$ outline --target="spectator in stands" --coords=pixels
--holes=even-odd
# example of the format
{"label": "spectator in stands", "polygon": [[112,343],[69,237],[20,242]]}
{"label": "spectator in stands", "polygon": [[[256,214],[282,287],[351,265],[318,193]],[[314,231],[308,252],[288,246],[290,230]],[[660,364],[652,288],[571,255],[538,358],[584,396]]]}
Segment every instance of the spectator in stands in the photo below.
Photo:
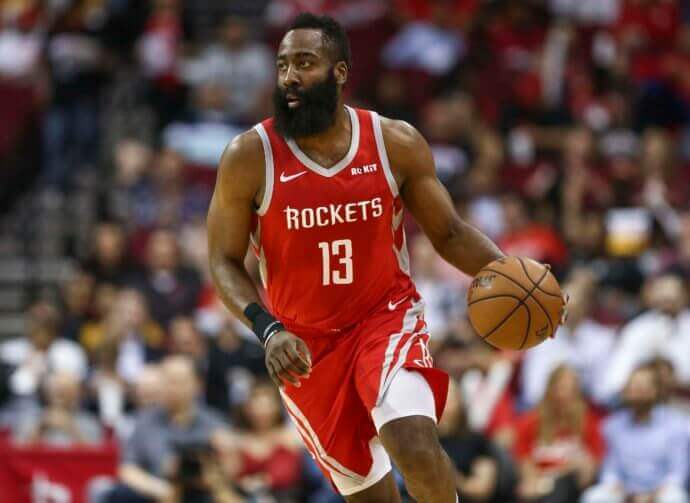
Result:
{"label": "spectator in stands", "polygon": [[50,31],[46,49],[46,58],[50,70],[52,86],[52,98],[43,129],[43,138],[45,158],[44,169],[44,181],[47,186],[62,190],[69,188],[73,181],[79,180],[75,174],[96,163],[99,137],[99,95],[107,73],[105,51],[102,37],[108,15],[106,9],[98,2],[72,2],[57,18]]}
{"label": "spectator in stands", "polygon": [[98,419],[88,412],[81,410],[81,386],[80,377],[65,371],[58,371],[46,376],[44,383],[47,406],[36,415],[20,416],[13,428],[13,437],[15,441],[23,443],[39,443],[48,445],[67,446],[78,444],[97,444],[103,440],[103,431]]}
{"label": "spectator in stands", "polygon": [[60,313],[55,305],[45,300],[41,300],[32,305],[28,310],[27,329],[27,336],[8,341],[0,345],[0,359],[16,368],[10,379],[10,385],[14,395],[31,396],[37,392],[40,384],[44,377],[53,371],[68,371],[82,380],[87,374],[87,360],[83,349],[76,343],[60,337],[58,330],[60,325]]}
{"label": "spectator in stands", "polygon": [[503,501],[498,494],[498,462],[495,456],[495,451],[488,438],[481,434],[471,431],[467,422],[466,410],[460,393],[455,382],[451,380],[445,412],[439,425],[439,434],[441,444],[449,456],[457,471],[457,488],[463,501],[468,503],[479,502],[494,502]]}
{"label": "spectator in stands", "polygon": [[117,293],[114,301],[104,319],[85,326],[80,339],[82,344],[98,362],[98,355],[113,359],[114,369],[119,378],[128,383],[133,383],[146,363],[159,360],[164,354],[165,333],[157,323],[150,319],[146,300],[141,293],[133,289],[123,289]]}
{"label": "spectator in stands", "polygon": [[241,119],[249,123],[259,120],[268,115],[266,104],[273,88],[274,65],[269,51],[264,45],[251,39],[251,29],[246,21],[237,17],[228,17],[221,23],[218,41],[201,52],[200,56],[188,68],[188,79],[193,85],[202,86],[214,85],[219,86],[225,97],[225,109],[231,113],[234,119]]}
{"label": "spectator in stands", "polygon": [[99,223],[94,232],[92,254],[83,266],[86,271],[92,275],[98,283],[109,283],[115,285],[122,285],[131,271],[131,266],[127,254],[127,238],[122,226],[116,223],[104,221]]}
{"label": "spectator in stands", "polygon": [[503,211],[506,228],[498,243],[502,250],[509,255],[526,256],[551,265],[556,270],[565,265],[567,258],[567,248],[559,235],[550,226],[535,222],[531,219],[525,202],[515,195],[506,195],[503,199]]}
{"label": "spectator in stands", "polygon": [[584,503],[621,503],[625,501],[653,501],[659,503],[684,503],[689,500],[685,487],[688,478],[689,458],[689,440],[686,420],[670,407],[660,404],[661,390],[658,372],[653,364],[647,364],[635,370],[629,378],[623,395],[625,408],[609,417],[604,426],[604,432],[608,450],[601,472],[600,484],[587,490],[583,497]]}
{"label": "spectator in stands", "polygon": [[200,275],[194,270],[185,266],[180,263],[178,246],[175,233],[165,230],[157,230],[149,238],[146,251],[146,267],[133,277],[130,282],[131,286],[143,293],[147,300],[151,310],[152,318],[166,328],[171,319],[177,315],[191,315],[198,302],[201,285]]}
{"label": "spectator in stands", "polygon": [[559,366],[550,376],[544,397],[537,408],[525,414],[517,424],[514,454],[520,464],[521,478],[517,491],[519,497],[523,500],[543,503],[560,502],[576,502],[581,490],[589,486],[594,479],[605,448],[601,435],[598,418],[589,407],[583,398],[576,372],[571,367]]}
{"label": "spectator in stands", "polygon": [[175,493],[176,480],[183,476],[178,470],[188,461],[200,463],[194,452],[209,448],[215,436],[225,429],[224,423],[199,402],[200,384],[192,361],[182,356],[171,356],[164,360],[161,367],[165,385],[164,407],[145,411],[138,417],[133,432],[123,447],[122,463],[118,472],[122,483],[111,492],[108,502],[128,502],[158,500],[169,500]]}
{"label": "spectator in stands", "polygon": [[649,279],[642,294],[649,310],[635,318],[622,328],[619,341],[611,358],[602,386],[602,395],[612,398],[621,391],[635,368],[645,361],[660,355],[672,362],[679,384],[686,387],[690,386],[690,359],[686,357],[690,352],[690,310],[688,306],[687,293],[682,279],[674,275],[669,274]]}
{"label": "spectator in stands", "polygon": [[240,430],[237,439],[236,451],[225,451],[225,466],[231,465],[232,475],[237,484],[247,495],[257,498],[265,497],[271,495],[279,501],[287,500],[296,497],[301,473],[301,443],[295,431],[286,422],[281,409],[281,403],[276,387],[266,380],[256,381],[247,400],[239,409],[238,420]]}
{"label": "spectator in stands", "polygon": [[184,158],[178,152],[170,148],[164,148],[156,156],[146,176],[142,178],[140,182],[131,186],[128,191],[128,197],[129,217],[134,228],[141,231],[159,227],[174,228],[185,222],[192,221],[205,217],[211,195],[207,187],[195,184],[189,184],[186,179]]}
{"label": "spectator in stands", "polygon": [[259,376],[264,376],[266,372],[263,352],[260,346],[239,336],[233,326],[233,320],[228,318],[223,328],[216,338],[212,339],[204,337],[195,326],[191,318],[185,317],[177,317],[171,322],[170,329],[171,342],[173,351],[187,356],[195,362],[198,371],[203,377],[205,388],[205,402],[223,414],[237,404],[247,400],[253,380]]}
{"label": "spectator in stands", "polygon": [[94,288],[95,284],[93,276],[83,271],[78,271],[62,286],[62,296],[64,307],[64,313],[63,320],[61,324],[60,333],[66,338],[73,341],[78,341],[82,326],[88,321],[90,315],[90,311]]}
{"label": "spectator in stands", "polygon": [[554,369],[563,364],[567,364],[577,371],[585,393],[589,398],[602,399],[598,386],[602,383],[615,340],[615,331],[595,321],[591,315],[592,308],[596,300],[596,279],[589,269],[580,269],[572,272],[568,280],[562,287],[569,294],[568,317],[565,325],[559,327],[557,336],[525,352],[521,370],[522,403],[532,408],[542,399],[549,377]]}

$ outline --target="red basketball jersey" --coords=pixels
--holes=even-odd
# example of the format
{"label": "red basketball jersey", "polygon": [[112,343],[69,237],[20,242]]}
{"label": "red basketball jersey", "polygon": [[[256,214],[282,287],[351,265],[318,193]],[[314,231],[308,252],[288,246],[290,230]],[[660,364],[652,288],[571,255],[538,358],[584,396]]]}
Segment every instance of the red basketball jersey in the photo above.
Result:
{"label": "red basketball jersey", "polygon": [[323,332],[344,330],[378,309],[394,308],[398,302],[418,295],[409,274],[409,263],[403,227],[403,208],[385,150],[379,117],[376,113],[347,107],[352,127],[351,145],[345,157],[331,168],[324,168],[306,156],[293,140],[286,140],[275,131],[272,118],[254,126],[262,140],[266,166],[265,192],[252,233],[252,246],[259,260],[262,280],[267,292],[270,310],[289,328]]}

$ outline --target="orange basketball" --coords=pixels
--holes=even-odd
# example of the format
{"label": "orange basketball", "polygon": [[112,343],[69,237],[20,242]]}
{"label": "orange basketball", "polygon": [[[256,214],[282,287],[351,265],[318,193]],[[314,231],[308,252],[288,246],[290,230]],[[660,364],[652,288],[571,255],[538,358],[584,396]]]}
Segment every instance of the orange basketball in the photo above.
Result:
{"label": "orange basketball", "polygon": [[527,349],[540,343],[555,333],[562,315],[564,304],[560,287],[549,267],[531,259],[523,257],[506,257],[494,261],[483,268],[476,276],[471,284],[467,297],[469,319],[474,329],[483,340],[498,348],[517,350]]}

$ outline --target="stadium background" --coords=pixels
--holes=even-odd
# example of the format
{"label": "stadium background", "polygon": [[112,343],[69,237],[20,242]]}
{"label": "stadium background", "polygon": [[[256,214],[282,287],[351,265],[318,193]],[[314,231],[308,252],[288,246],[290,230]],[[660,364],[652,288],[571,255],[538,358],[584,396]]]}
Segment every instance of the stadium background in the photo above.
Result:
{"label": "stadium background", "polygon": [[[19,443],[0,454],[0,484],[21,484],[19,497],[58,502],[62,490],[73,491],[73,500],[107,494],[108,480],[67,482],[58,457],[73,452],[100,460],[103,474],[114,474],[114,452],[127,441],[140,410],[166,399],[157,361],[175,352],[193,357],[204,381],[200,401],[227,422],[226,454],[239,462],[209,459],[202,468],[216,499],[262,501],[338,501],[279,416],[275,393],[263,386],[262,351],[218,302],[209,278],[206,256],[205,216],[221,151],[233,136],[269,115],[274,78],[273,52],[286,26],[301,9],[332,15],[348,29],[355,61],[346,90],[348,102],[416,125],[431,144],[439,176],[454,198],[459,213],[498,242],[504,251],[550,263],[571,297],[570,322],[556,338],[527,353],[499,353],[479,342],[466,321],[464,299],[469,280],[443,263],[411,221],[407,225],[414,277],[425,299],[436,364],[454,376],[454,411],[441,429],[452,458],[467,477],[478,458],[489,459],[493,474],[474,496],[487,500],[575,501],[580,490],[597,482],[595,474],[617,441],[606,422],[622,406],[620,393],[635,367],[652,361],[662,408],[683,423],[673,464],[659,461],[655,445],[638,453],[639,477],[687,484],[690,381],[690,314],[686,292],[690,282],[690,4],[680,0],[392,0],[5,0],[0,3],[0,321],[2,376],[0,423],[6,441]],[[72,432],[45,436],[30,430],[59,408]],[[74,446],[74,428],[93,447]],[[59,444],[58,452],[43,449],[35,444]]]}

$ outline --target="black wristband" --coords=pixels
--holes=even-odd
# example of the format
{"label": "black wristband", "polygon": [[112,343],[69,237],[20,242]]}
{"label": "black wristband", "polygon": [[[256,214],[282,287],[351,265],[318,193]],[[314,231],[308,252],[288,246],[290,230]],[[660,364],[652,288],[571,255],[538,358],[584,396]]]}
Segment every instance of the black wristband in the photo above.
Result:
{"label": "black wristband", "polygon": [[264,309],[257,303],[251,303],[245,308],[244,313],[245,317],[251,321],[252,325],[252,330],[264,346],[272,334],[278,331],[284,330],[284,325]]}

